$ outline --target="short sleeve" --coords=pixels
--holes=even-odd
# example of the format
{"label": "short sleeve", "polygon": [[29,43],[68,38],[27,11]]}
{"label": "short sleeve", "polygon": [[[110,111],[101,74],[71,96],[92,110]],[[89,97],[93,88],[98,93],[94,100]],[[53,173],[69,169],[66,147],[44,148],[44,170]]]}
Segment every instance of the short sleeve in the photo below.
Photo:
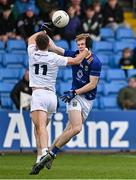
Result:
{"label": "short sleeve", "polygon": [[66,57],[59,55],[55,54],[55,63],[59,66],[66,66],[68,62],[68,57]]}
{"label": "short sleeve", "polygon": [[91,65],[90,70],[91,68],[90,73],[90,75],[93,76],[98,76],[99,78],[101,71],[101,66],[102,66],[101,62],[97,59],[96,60],[94,59],[92,64]]}
{"label": "short sleeve", "polygon": [[33,53],[36,49],[36,45],[34,44],[30,44],[29,46],[28,44],[28,48],[27,51],[28,49],[28,54],[29,56],[33,54]]}

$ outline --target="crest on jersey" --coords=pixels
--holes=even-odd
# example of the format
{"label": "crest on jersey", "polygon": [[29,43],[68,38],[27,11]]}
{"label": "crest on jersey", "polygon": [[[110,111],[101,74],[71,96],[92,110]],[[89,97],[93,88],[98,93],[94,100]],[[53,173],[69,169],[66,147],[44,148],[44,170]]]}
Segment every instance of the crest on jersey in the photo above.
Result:
{"label": "crest on jersey", "polygon": [[73,101],[73,107],[76,107],[77,105],[77,101]]}
{"label": "crest on jersey", "polygon": [[84,71],[88,71],[88,66],[86,64],[84,69],[86,70]]}

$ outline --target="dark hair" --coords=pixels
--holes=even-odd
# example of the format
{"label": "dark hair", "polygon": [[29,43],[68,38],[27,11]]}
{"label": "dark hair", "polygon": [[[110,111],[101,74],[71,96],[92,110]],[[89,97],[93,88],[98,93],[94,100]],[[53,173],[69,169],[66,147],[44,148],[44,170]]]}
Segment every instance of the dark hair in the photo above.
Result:
{"label": "dark hair", "polygon": [[94,0],[93,2],[93,6],[100,5],[101,5],[100,1],[98,0]]}
{"label": "dark hair", "polygon": [[130,80],[131,79],[135,79],[136,81],[136,74],[134,75],[133,75],[128,79]]}
{"label": "dark hair", "polygon": [[3,5],[3,11],[11,10],[11,7],[9,5],[5,5],[4,7]]}
{"label": "dark hair", "polygon": [[123,51],[123,53],[127,52],[131,52],[133,51],[129,48],[124,48]]}
{"label": "dark hair", "polygon": [[68,3],[65,8],[65,11],[67,11],[72,7],[73,7],[72,3]]}
{"label": "dark hair", "polygon": [[35,40],[37,48],[40,50],[46,50],[48,47],[49,43],[49,39],[47,35],[43,32],[44,33],[41,33],[37,36]]}
{"label": "dark hair", "polygon": [[88,6],[87,5],[86,10],[88,10],[94,11],[95,10],[93,5],[92,4]]}

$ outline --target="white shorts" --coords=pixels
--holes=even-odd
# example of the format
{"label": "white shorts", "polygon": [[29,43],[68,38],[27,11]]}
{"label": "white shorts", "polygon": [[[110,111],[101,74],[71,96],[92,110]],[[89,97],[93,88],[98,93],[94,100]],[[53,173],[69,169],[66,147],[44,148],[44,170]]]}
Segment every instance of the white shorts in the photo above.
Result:
{"label": "white shorts", "polygon": [[86,120],[92,108],[93,102],[93,100],[87,100],[84,96],[80,95],[78,95],[73,99],[72,99],[70,103],[67,104],[67,112],[73,110],[77,110],[81,112],[83,120],[83,122]]}
{"label": "white shorts", "polygon": [[37,89],[35,90],[34,90],[32,94],[31,107],[31,112],[37,110],[42,110],[48,113],[48,114],[52,114],[56,112],[57,104],[57,99],[56,94],[52,91],[50,91],[42,89]]}

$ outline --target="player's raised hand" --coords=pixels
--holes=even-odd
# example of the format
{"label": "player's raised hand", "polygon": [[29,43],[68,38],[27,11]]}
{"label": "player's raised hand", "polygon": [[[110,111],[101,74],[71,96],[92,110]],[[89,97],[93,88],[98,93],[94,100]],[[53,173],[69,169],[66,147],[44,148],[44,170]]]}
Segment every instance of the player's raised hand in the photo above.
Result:
{"label": "player's raised hand", "polygon": [[60,97],[62,100],[63,101],[66,103],[67,101],[68,103],[77,95],[75,91],[76,90],[68,90],[70,91],[65,91],[63,96]]}
{"label": "player's raised hand", "polygon": [[54,26],[52,22],[44,22],[41,26],[40,30],[44,30],[48,32],[52,32],[54,30]]}

